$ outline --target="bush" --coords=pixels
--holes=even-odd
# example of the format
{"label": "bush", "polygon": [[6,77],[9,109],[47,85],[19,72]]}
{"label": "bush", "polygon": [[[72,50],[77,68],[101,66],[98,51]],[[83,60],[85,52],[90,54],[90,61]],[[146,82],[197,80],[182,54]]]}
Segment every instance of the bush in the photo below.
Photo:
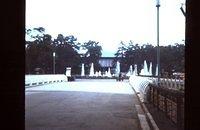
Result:
{"label": "bush", "polygon": [[68,76],[67,79],[68,77],[68,81],[75,81],[75,77],[73,75],[72,77]]}

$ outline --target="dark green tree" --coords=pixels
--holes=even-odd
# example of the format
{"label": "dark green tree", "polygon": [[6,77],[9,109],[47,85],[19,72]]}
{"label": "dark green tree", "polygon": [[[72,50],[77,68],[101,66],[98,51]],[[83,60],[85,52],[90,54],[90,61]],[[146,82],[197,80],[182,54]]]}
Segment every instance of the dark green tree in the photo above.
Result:
{"label": "dark green tree", "polygon": [[100,69],[100,67],[99,60],[102,54],[102,48],[99,44],[99,42],[93,41],[89,40],[91,41],[86,42],[82,45],[83,49],[86,49],[87,50],[85,55],[84,56],[84,61],[86,68],[86,73],[89,73],[89,69],[92,62],[94,65],[95,70],[99,71]]}
{"label": "dark green tree", "polygon": [[177,42],[174,46],[170,45],[166,46],[161,46],[160,50],[161,52],[160,63],[161,61],[161,67],[162,71],[168,72],[171,76],[173,72],[184,72],[184,62],[185,62],[184,58],[184,54],[185,48],[184,44],[177,44]]}
{"label": "dark green tree", "polygon": [[39,28],[29,29],[28,30],[28,35],[32,38],[32,42],[31,39],[29,42],[27,39],[25,47],[26,51],[26,73],[33,74],[35,73],[35,69],[37,68],[41,68],[42,69],[44,73],[51,73],[52,71],[52,57],[51,52],[52,54],[52,49],[51,45],[52,41],[51,39],[52,39],[51,35],[47,34],[44,34],[44,28],[40,27]]}
{"label": "dark green tree", "polygon": [[[144,60],[146,60],[149,67],[151,61],[153,64],[153,72],[154,74],[156,70],[157,60],[157,46],[155,47],[149,44],[144,44],[140,46],[137,44],[133,44],[133,42],[131,41],[127,44],[121,42],[117,52],[116,51],[115,57],[116,55],[116,60],[119,60],[120,58],[120,63],[122,64],[123,70],[121,71],[127,72],[130,65],[137,64],[138,68],[138,73],[142,69]],[[176,43],[175,45],[161,46],[160,47],[160,55],[161,71],[163,72],[167,72],[171,75],[174,72],[184,72],[184,51],[185,47],[184,44],[180,44]]]}
{"label": "dark green tree", "polygon": [[42,69],[44,73],[49,74],[53,73],[53,52],[57,53],[56,54],[55,60],[56,58],[56,73],[60,74],[65,73],[66,69],[66,67],[71,67],[72,69],[72,74],[78,74],[80,70],[79,66],[80,62],[80,57],[77,51],[79,49],[80,43],[76,43],[77,40],[78,39],[71,35],[65,37],[61,34],[59,34],[57,38],[53,40],[52,39],[51,35],[47,34],[45,34],[45,29],[41,27],[38,28],[28,29],[27,28],[26,33],[30,39],[26,40],[26,73],[29,74],[33,74],[36,72],[34,71],[37,67]]}
{"label": "dark green tree", "polygon": [[56,52],[56,69],[57,73],[65,73],[66,69],[66,67],[71,67],[72,73],[73,74],[79,74],[80,72],[80,67],[79,69],[80,63],[80,57],[77,51],[80,47],[79,46],[80,43],[75,43],[75,42],[77,39],[73,36],[72,35],[68,36],[63,36],[62,34],[58,34],[57,38],[53,40],[55,41],[53,43],[55,54]]}

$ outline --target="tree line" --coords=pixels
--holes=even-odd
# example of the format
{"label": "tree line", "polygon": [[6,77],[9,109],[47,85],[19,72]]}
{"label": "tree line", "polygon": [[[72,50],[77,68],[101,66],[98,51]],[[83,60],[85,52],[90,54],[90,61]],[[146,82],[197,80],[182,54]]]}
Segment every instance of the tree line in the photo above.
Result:
{"label": "tree line", "polygon": [[[138,68],[138,73],[143,68],[144,60],[146,60],[149,68],[150,65],[150,62],[152,62],[153,74],[155,74],[157,62],[157,47],[147,43],[147,44],[140,45],[136,43],[133,43],[133,41],[127,42],[129,43],[124,43],[122,40],[119,47],[117,51],[115,54],[115,61],[120,60],[122,71],[127,72],[130,66],[130,65],[134,65],[136,64]],[[174,72],[184,72],[185,68],[184,70],[185,61],[184,58],[185,46],[186,45],[182,44],[175,43],[175,45],[161,46],[160,47],[160,61],[161,73],[162,75],[167,72],[170,76]]]}
{"label": "tree line", "polygon": [[[66,67],[71,67],[72,73],[73,74],[80,74],[80,71],[81,63],[85,63],[86,65],[86,69],[88,70],[91,63],[93,62],[95,66],[95,67],[99,67],[98,61],[102,54],[101,53],[102,49],[98,42],[90,40],[88,42],[82,43],[78,42],[76,37],[72,35],[66,36],[59,34],[58,35],[54,40],[51,35],[45,33],[45,29],[42,27],[37,27],[39,28],[27,29],[26,30],[26,36],[30,38],[28,39],[27,37],[25,45],[26,55],[26,57],[25,62],[26,60],[26,74],[35,74],[37,69],[42,71],[40,73],[48,74],[52,74],[53,72],[53,54],[55,51],[55,69],[56,74],[61,74],[65,73]],[[81,48],[87,51],[84,55],[80,56],[78,52]],[[87,59],[85,60],[83,62],[83,59]]]}
{"label": "tree line", "polygon": [[[26,40],[25,44],[26,54],[26,60],[25,58],[26,64],[26,74],[35,74],[37,68],[40,68],[44,74],[53,74],[53,52],[55,52],[55,64],[56,62],[55,69],[57,74],[61,74],[65,73],[66,67],[72,67],[72,74],[81,74],[81,64],[83,63],[85,64],[86,74],[89,74],[89,70],[91,63],[94,63],[94,67],[96,71],[102,70],[99,63],[99,59],[102,55],[102,48],[99,42],[94,41],[90,40],[88,42],[80,43],[75,36],[71,35],[65,36],[62,34],[58,34],[56,38],[53,39],[51,35],[45,33],[45,29],[42,27],[37,27],[39,28],[26,29],[26,36],[30,38]],[[122,40],[118,49],[115,54],[113,65],[115,66],[116,61],[119,60],[120,62],[122,72],[127,72],[131,64],[132,65],[137,64],[138,68],[138,73],[142,69],[144,60],[146,60],[148,65],[152,62],[153,64],[153,72],[154,74],[156,69],[157,55],[157,47],[150,44],[146,44],[140,45],[131,41],[126,44]],[[175,45],[160,46],[160,54],[161,72],[168,72],[170,75],[174,72],[184,72],[184,53],[185,45],[176,43]],[[81,55],[77,52],[81,49],[85,50],[85,53]]]}

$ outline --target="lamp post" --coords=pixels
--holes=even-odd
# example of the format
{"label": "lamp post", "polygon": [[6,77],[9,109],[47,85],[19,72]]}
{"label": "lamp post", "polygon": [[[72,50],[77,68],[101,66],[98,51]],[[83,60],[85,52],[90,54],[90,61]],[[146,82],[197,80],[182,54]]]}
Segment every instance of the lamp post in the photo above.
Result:
{"label": "lamp post", "polygon": [[55,74],[55,52],[53,52],[53,74]]}
{"label": "lamp post", "polygon": [[156,0],[157,14],[157,57],[158,71],[158,84],[157,84],[159,87],[160,83],[160,53],[159,40],[159,14],[160,0]]}

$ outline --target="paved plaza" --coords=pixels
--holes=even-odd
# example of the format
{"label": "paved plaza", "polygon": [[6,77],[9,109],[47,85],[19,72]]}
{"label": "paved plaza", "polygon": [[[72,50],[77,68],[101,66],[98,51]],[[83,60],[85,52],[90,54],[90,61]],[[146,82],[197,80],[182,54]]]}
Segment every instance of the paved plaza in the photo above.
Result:
{"label": "paved plaza", "polygon": [[70,82],[54,83],[53,84],[37,86],[29,88],[26,88],[25,109],[25,124],[26,130],[141,130],[140,122],[139,121],[136,110],[135,105],[139,105],[139,102],[134,92],[129,84],[128,80],[121,82],[116,82],[116,80],[112,79],[107,80],[103,79],[99,80],[82,80],[78,79],[74,82]]}

